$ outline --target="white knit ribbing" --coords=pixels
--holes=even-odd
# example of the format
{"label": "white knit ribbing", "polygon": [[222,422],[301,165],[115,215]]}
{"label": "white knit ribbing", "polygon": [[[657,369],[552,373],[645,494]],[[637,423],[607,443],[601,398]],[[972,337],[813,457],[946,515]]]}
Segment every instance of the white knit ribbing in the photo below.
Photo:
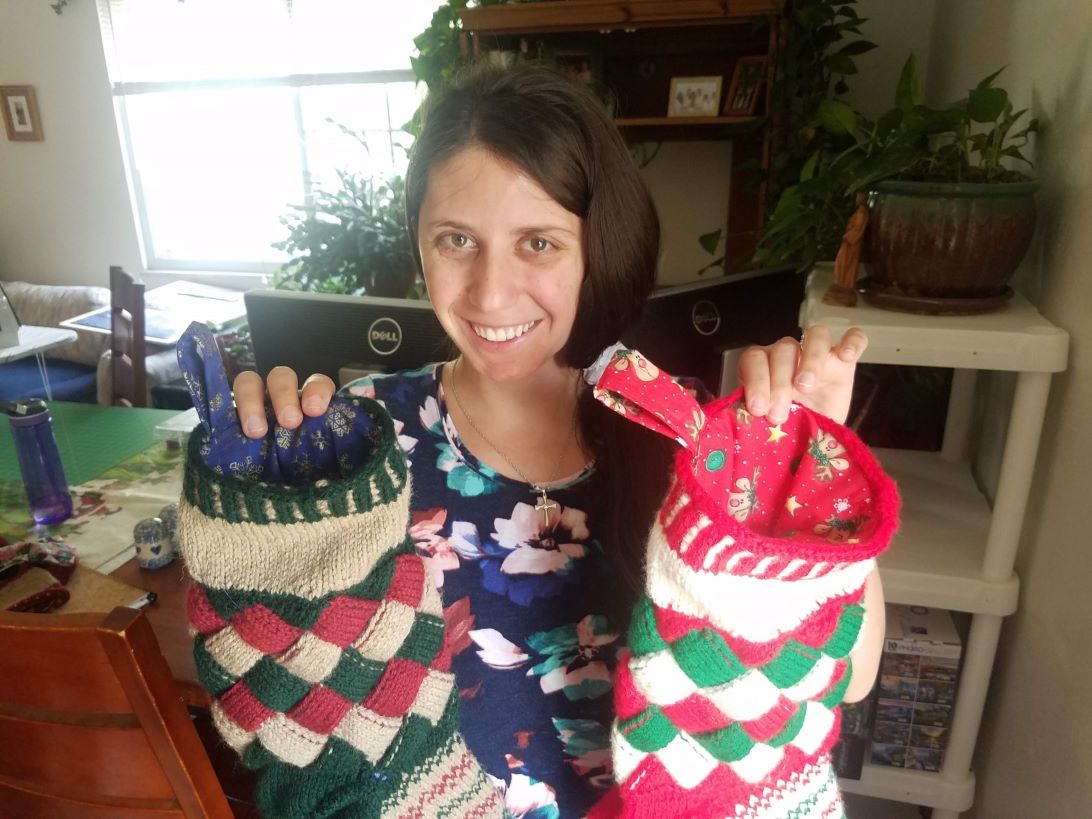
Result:
{"label": "white knit ribbing", "polygon": [[182,497],[178,506],[178,533],[188,571],[195,581],[210,587],[260,591],[271,594],[289,594],[314,600],[350,587],[369,574],[379,560],[389,556],[391,549],[405,539],[412,483],[407,479],[394,500],[374,507],[367,513],[327,518],[317,522],[275,523],[230,522],[221,518],[208,517]]}
{"label": "white knit ribbing", "polygon": [[650,534],[647,556],[647,586],[649,597],[656,605],[695,617],[707,619],[720,629],[750,642],[768,642],[797,628],[825,602],[859,591],[875,564],[874,558],[856,562],[814,578],[786,581],[696,570],[687,565],[667,543],[662,528],[656,522]]}

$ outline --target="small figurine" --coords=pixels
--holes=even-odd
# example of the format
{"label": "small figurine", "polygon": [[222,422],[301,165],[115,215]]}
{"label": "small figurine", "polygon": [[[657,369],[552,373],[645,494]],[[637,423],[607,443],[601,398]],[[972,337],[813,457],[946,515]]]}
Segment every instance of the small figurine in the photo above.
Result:
{"label": "small figurine", "polygon": [[860,259],[861,246],[869,218],[866,193],[860,191],[856,196],[856,209],[848,221],[841,245],[834,263],[834,281],[823,297],[823,303],[851,307],[856,305],[857,295],[854,286],[857,278]]}

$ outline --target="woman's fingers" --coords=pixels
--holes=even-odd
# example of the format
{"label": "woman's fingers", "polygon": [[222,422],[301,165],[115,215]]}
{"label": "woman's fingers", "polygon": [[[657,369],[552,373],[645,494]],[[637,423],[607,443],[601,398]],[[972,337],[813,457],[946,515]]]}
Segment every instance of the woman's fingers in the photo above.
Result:
{"label": "woman's fingers", "polygon": [[848,329],[837,344],[832,347],[829,327],[817,325],[809,328],[801,342],[788,337],[768,346],[748,348],[740,358],[739,380],[745,392],[748,411],[759,417],[766,416],[771,423],[779,424],[787,420],[791,402],[795,400],[843,423],[852,397],[853,377],[858,360],[868,346],[868,336],[858,328]]}
{"label": "woman's fingers", "polygon": [[304,413],[315,418],[325,413],[336,390],[335,384],[328,376],[317,374],[310,376],[300,391],[297,374],[290,368],[281,366],[271,370],[265,383],[256,372],[246,371],[237,376],[233,386],[236,406],[244,433],[251,438],[262,438],[267,432],[265,397],[268,392],[278,424],[287,428],[297,428],[302,422]]}
{"label": "woman's fingers", "polygon": [[331,378],[323,374],[313,374],[305,380],[301,393],[300,400],[304,414],[315,418],[325,413],[329,406],[330,401],[336,390],[336,386]]}
{"label": "woman's fingers", "polygon": [[834,349],[835,355],[843,362],[855,364],[867,348],[869,342],[867,334],[861,329],[855,327],[846,331]]}
{"label": "woman's fingers", "polygon": [[266,384],[268,393],[272,402],[274,413],[280,426],[292,429],[298,427],[303,420],[303,416],[300,404],[298,378],[294,370],[283,366],[273,368],[268,374]]}
{"label": "woman's fingers", "polygon": [[831,335],[829,329],[821,324],[808,329],[800,343],[801,353],[799,362],[794,377],[795,385],[803,394],[813,390],[822,383],[825,365],[831,352]]}
{"label": "woman's fingers", "polygon": [[762,417],[768,412],[770,404],[770,384],[768,348],[754,346],[745,350],[739,358],[738,381],[743,388],[747,409],[752,415]]}
{"label": "woman's fingers", "polygon": [[256,371],[244,371],[237,376],[233,385],[234,398],[240,421],[244,434],[251,438],[260,438],[266,434],[267,426],[264,408],[265,392],[265,385]]}
{"label": "woman's fingers", "polygon": [[797,369],[801,350],[798,342],[790,337],[785,337],[769,347],[770,408],[768,414],[768,419],[776,425],[788,420],[790,406],[794,397],[794,379]]}

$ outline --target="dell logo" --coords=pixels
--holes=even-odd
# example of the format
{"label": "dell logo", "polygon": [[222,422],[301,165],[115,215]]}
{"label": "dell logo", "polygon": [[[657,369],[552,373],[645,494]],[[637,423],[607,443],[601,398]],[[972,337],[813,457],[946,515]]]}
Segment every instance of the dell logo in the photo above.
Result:
{"label": "dell logo", "polygon": [[713,302],[706,300],[700,300],[694,304],[691,313],[692,326],[700,335],[711,336],[718,330],[721,322],[721,313]]}
{"label": "dell logo", "polygon": [[393,354],[399,349],[402,339],[402,329],[394,319],[383,317],[372,322],[367,333],[367,341],[370,348],[376,353],[384,356]]}

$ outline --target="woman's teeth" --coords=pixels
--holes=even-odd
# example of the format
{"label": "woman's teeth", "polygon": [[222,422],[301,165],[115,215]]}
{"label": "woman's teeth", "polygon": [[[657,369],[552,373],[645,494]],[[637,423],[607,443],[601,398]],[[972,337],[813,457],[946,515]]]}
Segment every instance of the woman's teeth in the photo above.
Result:
{"label": "woman's teeth", "polygon": [[490,341],[497,342],[509,341],[524,335],[527,331],[531,329],[536,322],[532,321],[524,324],[516,325],[505,327],[490,327],[472,324],[472,328],[478,336]]}

